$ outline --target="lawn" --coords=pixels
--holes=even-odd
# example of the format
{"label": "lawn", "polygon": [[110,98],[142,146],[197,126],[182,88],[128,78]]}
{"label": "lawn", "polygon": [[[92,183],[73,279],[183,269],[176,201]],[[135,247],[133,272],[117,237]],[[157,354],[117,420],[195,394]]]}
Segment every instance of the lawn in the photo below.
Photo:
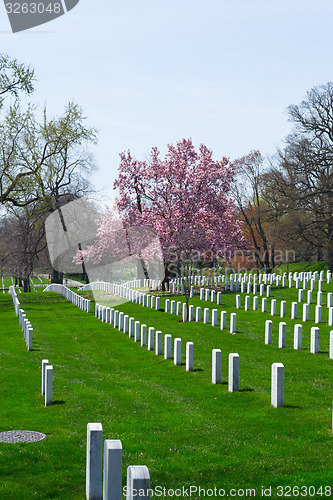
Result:
{"label": "lawn", "polygon": [[[270,312],[270,299],[277,298],[277,313],[280,300],[287,300],[287,316],[281,319],[266,312],[237,310],[237,333],[232,335],[226,330],[199,323],[181,323],[179,317],[131,303],[121,304],[118,308],[143,323],[182,339],[182,366],[177,366],[136,343],[125,334],[82,311],[55,293],[20,294],[19,299],[34,329],[33,352],[27,351],[10,295],[0,294],[1,340],[1,381],[0,432],[13,429],[38,431],[47,434],[47,439],[38,443],[0,444],[0,499],[85,499],[86,426],[88,422],[102,422],[104,439],[121,439],[123,448],[123,485],[126,486],[126,470],[128,465],[148,465],[152,488],[164,487],[168,490],[193,486],[209,489],[240,490],[236,497],[245,496],[245,489],[255,488],[257,498],[261,497],[261,487],[272,487],[271,498],[280,498],[278,486],[314,486],[316,492],[301,490],[303,498],[330,497],[329,489],[320,490],[321,486],[333,486],[332,379],[333,360],[328,357],[329,333],[332,328],[327,324],[326,291],[333,291],[333,285],[324,285],[323,321],[320,325],[320,354],[310,354],[310,333],[314,318],[314,303],[310,307],[310,322],[301,323],[301,306],[296,321],[290,321],[290,303],[297,300],[296,289],[273,287],[267,306]],[[285,407],[274,409],[270,403],[271,365],[281,361],[285,367]],[[54,404],[46,409],[40,392],[41,380],[41,360],[48,358],[54,369]],[[228,356],[232,351],[240,354],[240,392],[228,394]],[[228,326],[231,312],[235,312],[235,293],[224,293],[221,306],[200,301],[197,295],[190,301],[194,306],[209,307],[227,311]],[[211,384],[211,357],[213,348],[222,349],[222,385]],[[194,341],[194,372],[185,372],[185,345],[186,341]],[[293,350],[293,326],[296,322],[303,324],[303,350]],[[277,346],[279,321],[287,321],[287,348],[281,350]],[[273,319],[273,345],[264,345],[264,326],[267,319]],[[159,307],[164,308],[164,297]]]}

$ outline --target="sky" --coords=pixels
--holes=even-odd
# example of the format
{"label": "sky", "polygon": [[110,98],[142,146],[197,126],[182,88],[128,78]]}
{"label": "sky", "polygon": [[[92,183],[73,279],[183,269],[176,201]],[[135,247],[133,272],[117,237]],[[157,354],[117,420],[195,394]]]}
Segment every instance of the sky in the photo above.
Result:
{"label": "sky", "polygon": [[52,115],[61,114],[69,100],[74,100],[83,107],[89,125],[99,129],[99,144],[92,148],[98,168],[92,180],[98,190],[112,187],[119,164],[119,152],[130,150],[137,160],[145,159],[154,145],[164,154],[167,144],[191,137],[196,147],[203,143],[212,150],[216,161],[226,156],[233,160],[258,148],[263,155],[272,155],[291,131],[292,125],[288,120],[287,105],[300,103],[312,87],[333,81],[332,34],[333,4],[332,0],[204,0],[156,0],[96,1],[80,0],[77,6],[59,18],[36,28],[12,34],[4,5],[0,5],[0,52],[6,53],[31,66],[36,73],[34,100],[41,108],[46,105]]}

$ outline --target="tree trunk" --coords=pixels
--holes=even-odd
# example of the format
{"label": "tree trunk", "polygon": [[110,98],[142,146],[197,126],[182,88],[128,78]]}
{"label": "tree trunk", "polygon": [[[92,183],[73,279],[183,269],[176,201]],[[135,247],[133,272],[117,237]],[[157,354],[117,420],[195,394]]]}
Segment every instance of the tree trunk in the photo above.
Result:
{"label": "tree trunk", "polygon": [[63,284],[63,273],[53,268],[53,273],[51,281],[53,283],[59,284]]}
{"label": "tree trunk", "polygon": [[[83,258],[81,257],[82,272],[82,276],[81,277],[82,281],[84,281],[88,284],[89,283],[89,279],[86,270]],[[78,243],[78,248],[81,253],[82,251],[82,247],[81,243]]]}
{"label": "tree trunk", "polygon": [[327,235],[328,244],[327,247],[327,260],[328,268],[333,275],[333,218],[331,217],[328,222]]}
{"label": "tree trunk", "polygon": [[271,248],[271,266],[274,271],[275,265],[275,249],[273,245]]}
{"label": "tree trunk", "polygon": [[139,258],[137,261],[137,279],[149,279],[149,275],[144,260]]}
{"label": "tree trunk", "polygon": [[28,278],[24,278],[23,281],[23,292],[25,292],[26,293],[31,291],[29,280],[29,276]]}

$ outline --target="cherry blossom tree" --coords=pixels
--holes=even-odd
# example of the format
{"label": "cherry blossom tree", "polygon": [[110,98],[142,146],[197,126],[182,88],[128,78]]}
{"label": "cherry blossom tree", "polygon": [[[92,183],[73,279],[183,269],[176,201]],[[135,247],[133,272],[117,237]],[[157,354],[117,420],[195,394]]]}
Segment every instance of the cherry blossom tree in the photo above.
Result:
{"label": "cherry blossom tree", "polygon": [[[116,209],[120,216],[121,223],[125,229],[136,228],[151,228],[158,236],[163,256],[165,271],[164,284],[172,277],[188,277],[194,264],[199,262],[216,260],[227,261],[239,250],[248,248],[243,236],[240,221],[235,220],[235,202],[229,195],[235,169],[224,156],[220,161],[213,160],[212,151],[202,144],[197,152],[191,139],[184,139],[173,145],[167,145],[167,154],[162,159],[157,148],[152,148],[150,161],[136,161],[129,152],[120,154],[119,174],[113,186],[120,194],[116,200]],[[110,252],[110,248],[115,246],[114,219],[108,210],[99,225],[97,242],[80,255],[83,259],[97,262]],[[139,241],[137,245],[142,251],[140,256],[144,273],[148,278],[148,271],[142,235],[139,231]],[[187,305],[189,296],[189,286],[184,286]]]}
{"label": "cherry blossom tree", "polygon": [[166,269],[166,277],[180,268],[182,263],[202,260],[204,256],[224,259],[233,254],[239,249],[244,249],[246,245],[241,229],[241,223],[235,220],[235,203],[229,196],[234,169],[226,157],[219,161],[213,161],[212,151],[202,144],[197,153],[191,140],[183,139],[174,146],[170,144],[165,158],[161,159],[157,148],[152,149],[150,162],[133,160],[130,152],[122,153],[118,177],[114,184],[120,195],[117,200],[117,206],[123,222],[127,226],[145,226],[154,228],[160,238]]}

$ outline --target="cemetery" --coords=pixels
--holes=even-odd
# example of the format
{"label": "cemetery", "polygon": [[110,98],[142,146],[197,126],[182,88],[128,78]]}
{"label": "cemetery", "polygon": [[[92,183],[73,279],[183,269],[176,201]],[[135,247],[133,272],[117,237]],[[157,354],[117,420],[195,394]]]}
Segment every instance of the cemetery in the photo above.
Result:
{"label": "cemetery", "polygon": [[[1,161],[0,166],[0,390],[0,500],[13,500],[133,500],[153,498],[252,497],[333,498],[333,165],[333,83],[313,87],[298,105],[288,105],[287,114],[293,128],[274,155],[264,155],[257,149],[231,159],[227,137],[215,120],[215,114],[229,108],[222,121],[237,140],[239,153],[259,135],[253,121],[256,109],[245,93],[237,108],[232,101],[217,106],[205,98],[215,94],[215,83],[208,78],[199,94],[193,85],[198,83],[189,70],[187,47],[175,67],[192,81],[170,85],[169,75],[150,82],[139,75],[134,94],[149,122],[133,122],[132,115],[116,117],[106,111],[108,96],[122,110],[125,99],[132,114],[133,101],[127,99],[126,84],[136,80],[124,70],[134,62],[128,56],[121,59],[119,82],[103,76],[109,87],[87,87],[90,70],[75,88],[102,100],[102,107],[94,112],[103,128],[111,120],[114,133],[102,133],[107,145],[107,161],[100,189],[93,185],[97,167],[94,154],[98,132],[76,100],[70,100],[61,114],[31,100],[36,80],[33,68],[6,54],[0,54]],[[183,107],[166,91],[164,111],[158,118],[170,123],[168,131],[150,114],[148,101],[158,96],[156,81],[165,82],[188,103]],[[217,152],[187,136],[170,143],[177,133],[201,136],[194,124],[213,123],[204,136],[215,144]],[[229,78],[231,73],[208,57],[207,68],[221,71],[230,88],[220,91],[227,100],[232,86],[238,87]],[[128,37],[134,25],[125,28],[126,46],[136,50],[144,34],[138,19],[134,20],[140,34],[133,45]],[[266,103],[259,120],[266,126],[267,109],[277,108],[272,99],[262,95]],[[220,31],[204,19],[199,28],[209,26],[209,44]],[[146,61],[159,62],[169,73],[175,62],[169,58],[166,65],[160,55]],[[198,114],[188,99],[204,100],[204,113]],[[118,171],[110,153],[119,143],[123,149],[117,153]],[[246,107],[251,113],[250,124],[240,127]],[[150,36],[160,33],[160,25],[148,24]],[[196,45],[195,72],[198,60],[207,61]],[[158,144],[146,150],[149,137]],[[182,119],[188,115],[190,126],[183,127]],[[144,87],[154,90],[152,95],[141,93]],[[75,71],[87,63],[78,59]],[[64,85],[54,78],[59,93]],[[186,6],[183,20],[190,25]]]}
{"label": "cemetery", "polygon": [[[151,489],[165,486],[168,490],[193,486],[209,489],[216,485],[226,490],[265,487],[308,485],[327,496],[332,479],[332,385],[333,342],[332,307],[333,282],[327,270],[320,272],[301,272],[261,275],[238,274],[215,277],[192,277],[189,321],[184,321],[185,299],[180,281],[170,285],[170,291],[153,289],[150,282],[137,281],[121,285],[100,283],[74,290],[61,285],[37,287],[28,295],[11,285],[0,297],[2,325],[1,338],[1,381],[2,393],[0,438],[5,431],[33,431],[46,437],[38,442],[0,442],[0,461],[3,479],[0,490],[0,498],[122,498],[122,489],[132,480]],[[101,301],[108,294],[128,297],[127,301],[111,307],[94,302],[93,289],[102,289]],[[25,473],[25,492],[21,495],[20,476]]]}

